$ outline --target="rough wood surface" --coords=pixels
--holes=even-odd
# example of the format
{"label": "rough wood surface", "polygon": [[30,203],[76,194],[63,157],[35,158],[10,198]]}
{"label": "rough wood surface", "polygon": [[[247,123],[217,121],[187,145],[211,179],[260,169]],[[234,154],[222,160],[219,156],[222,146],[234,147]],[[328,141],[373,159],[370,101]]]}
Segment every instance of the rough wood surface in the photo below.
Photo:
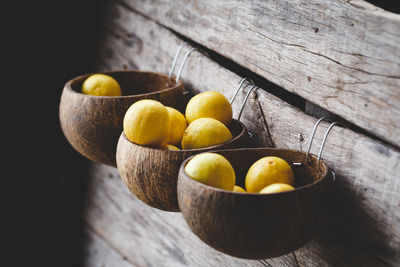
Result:
{"label": "rough wood surface", "polygon": [[184,89],[182,83],[171,85],[168,84],[168,76],[157,73],[134,71],[113,71],[103,73],[113,77],[117,80],[121,87],[123,95],[119,97],[98,96],[86,95],[81,93],[81,87],[84,80],[91,74],[86,74],[75,78],[66,83],[60,100],[59,113],[60,122],[63,133],[71,145],[80,153],[91,160],[112,166],[116,166],[115,154],[117,142],[123,128],[122,123],[126,110],[135,102],[142,99],[154,99],[159,101],[166,105],[181,109],[184,97],[183,93]]}
{"label": "rough wood surface", "polygon": [[83,266],[88,267],[100,267],[98,266],[107,267],[130,267],[137,266],[136,262],[131,262],[125,257],[112,247],[98,234],[91,228],[88,225],[85,229],[85,252],[84,250],[85,255],[84,262]]}
{"label": "rough wood surface", "polygon": [[400,123],[400,16],[375,7],[362,0],[350,1],[341,0],[285,1],[240,1],[236,0],[224,1],[197,0],[193,1],[172,1],[122,0],[123,3],[132,8],[236,62],[288,90],[350,121],[398,146],[400,145],[399,127]]}
{"label": "rough wood surface", "polygon": [[[353,265],[379,266],[383,264],[396,265],[400,263],[400,197],[398,193],[400,189],[400,151],[347,129],[338,127],[332,129],[323,152],[323,157],[329,166],[335,170],[338,178],[337,189],[334,208],[331,212],[330,219],[316,240],[299,251],[298,256],[299,261],[304,264],[320,264],[322,259],[325,264],[330,264],[334,266]],[[311,130],[316,120],[271,95],[264,94],[259,92],[258,99],[262,107],[273,144],[280,148],[297,148],[304,151],[309,141]],[[329,123],[323,123],[315,136],[312,152],[317,154],[324,134]]]}
{"label": "rough wood surface", "polygon": [[[347,129],[336,127],[331,131],[322,157],[338,175],[335,204],[330,212],[329,220],[318,232],[316,239],[295,252],[301,266],[379,266],[390,265],[395,266],[400,264],[400,178],[400,153],[397,149],[370,138]],[[227,265],[232,266],[250,264],[293,266],[295,261],[292,255],[261,261],[248,262],[222,255],[204,246],[194,247],[185,239],[192,236],[182,219],[174,220],[179,214],[172,215],[149,208],[129,194],[118,177],[108,178],[108,172],[116,176],[116,170],[100,165],[94,164],[90,176],[94,182],[89,193],[90,198],[86,218],[87,222],[124,255],[132,253],[142,253],[140,265],[149,265],[160,260],[160,251],[166,254],[184,250],[183,258],[192,257],[193,261],[180,262],[177,258],[170,256],[165,264],[186,265],[197,261],[199,265]],[[99,68],[104,69],[118,69],[123,67],[149,69],[166,73],[177,48],[181,42],[173,33],[121,5],[113,4],[110,13],[117,14],[105,20],[107,30],[101,43]],[[254,131],[260,144],[271,144],[277,147],[305,150],[311,130],[317,120],[259,88],[252,96],[247,104],[242,120],[246,126]],[[218,90],[230,97],[241,78],[196,52],[189,60],[183,74],[183,81],[192,92],[208,90]],[[323,134],[329,124],[323,122],[317,134],[312,152],[317,153]],[[236,115],[244,94],[240,91],[238,101],[233,107]],[[182,241],[178,247],[174,247],[170,244]],[[160,220],[160,213],[167,217]],[[136,218],[137,213],[144,215]]]}
{"label": "rough wood surface", "polygon": [[[117,169],[104,165],[92,163],[89,178],[88,203],[84,217],[92,230],[89,235],[101,235],[101,244],[105,239],[110,247],[135,266],[169,266],[173,267],[182,266],[266,266],[258,261],[250,261],[231,257],[218,252],[204,244],[191,232],[183,219],[181,213],[167,212],[151,208],[133,196],[120,179]],[[93,262],[98,261],[96,266],[101,266],[100,262],[106,260],[101,256],[92,253],[88,257],[93,258],[86,261]],[[96,247],[105,246],[93,244],[99,238],[95,236],[91,246]],[[105,253],[113,254],[105,249]]]}
{"label": "rough wood surface", "polygon": [[129,141],[123,133],[118,141],[116,157],[118,169],[122,179],[131,192],[142,201],[150,206],[167,211],[179,211],[177,196],[177,186],[178,174],[181,163],[188,157],[196,154],[213,150],[246,147],[248,146],[248,135],[246,127],[237,120],[233,120],[228,127],[233,136],[230,141],[207,148],[175,151],[176,150],[165,150],[138,145]]}

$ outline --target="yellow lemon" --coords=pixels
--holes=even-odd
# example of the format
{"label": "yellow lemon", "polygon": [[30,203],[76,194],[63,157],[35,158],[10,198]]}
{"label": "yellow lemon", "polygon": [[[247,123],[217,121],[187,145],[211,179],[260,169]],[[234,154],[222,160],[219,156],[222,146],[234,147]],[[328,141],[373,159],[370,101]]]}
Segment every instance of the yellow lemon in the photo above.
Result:
{"label": "yellow lemon", "polygon": [[214,91],[208,91],[198,94],[191,98],[187,105],[185,115],[187,120],[189,124],[193,121],[199,118],[204,118],[206,117],[213,118],[220,121],[226,125],[228,125],[232,119],[232,108],[228,100],[221,93]]}
{"label": "yellow lemon", "polygon": [[202,153],[193,157],[186,165],[185,170],[188,176],[197,181],[211,186],[223,189],[232,191],[234,187],[236,178],[235,177],[235,173],[233,168],[229,161],[224,157],[218,154],[214,153]]}
{"label": "yellow lemon", "polygon": [[294,185],[294,175],[292,170],[289,164],[284,160],[278,157],[271,156],[260,159],[253,164],[248,171],[246,176],[245,185],[248,192],[252,192],[256,193],[261,191],[265,187],[272,184],[277,183],[283,183],[291,185]]}
{"label": "yellow lemon", "polygon": [[232,139],[232,135],[228,128],[224,124],[219,121],[215,119],[209,118],[202,118],[195,120],[189,124],[183,135],[182,142],[182,149],[194,149],[203,148],[223,143],[228,141]]}
{"label": "yellow lemon", "polygon": [[117,81],[112,77],[107,75],[101,74],[95,74],[90,76],[84,81],[84,82],[82,86],[82,93],[90,95],[101,96],[121,96],[121,89]]}
{"label": "yellow lemon", "polygon": [[170,128],[168,137],[165,142],[169,144],[173,144],[175,145],[180,143],[184,132],[187,127],[187,122],[185,118],[182,113],[175,109],[170,107],[166,107],[169,113],[170,117]]}
{"label": "yellow lemon", "polygon": [[162,144],[161,147],[162,149],[167,150],[176,150],[176,151],[180,150],[179,148],[173,145],[167,144]]}
{"label": "yellow lemon", "polygon": [[233,189],[233,192],[244,192],[245,193],[246,192],[242,187],[238,186],[235,185]]}
{"label": "yellow lemon", "polygon": [[262,194],[275,193],[288,191],[295,190],[293,189],[295,188],[290,185],[282,183],[276,183],[269,185],[262,189],[259,193]]}
{"label": "yellow lemon", "polygon": [[140,145],[160,145],[165,141],[169,134],[170,120],[169,113],[166,107],[158,101],[145,99],[132,104],[125,114],[123,122],[124,133],[129,140]]}

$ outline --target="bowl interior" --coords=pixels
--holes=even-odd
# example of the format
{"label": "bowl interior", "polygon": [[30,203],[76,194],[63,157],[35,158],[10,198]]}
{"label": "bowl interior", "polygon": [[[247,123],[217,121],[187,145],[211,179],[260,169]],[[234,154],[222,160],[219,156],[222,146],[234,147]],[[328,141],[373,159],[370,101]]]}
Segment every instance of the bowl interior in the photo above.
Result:
{"label": "bowl interior", "polygon": [[[110,76],[117,80],[121,88],[122,94],[123,96],[134,95],[147,94],[164,90],[176,86],[176,81],[170,81],[167,75],[156,73],[149,72],[131,71],[111,71],[109,72],[98,72]],[[82,85],[86,78],[88,78],[91,74],[81,76],[71,81],[70,88],[74,91],[80,93]]]}
{"label": "bowl interior", "polygon": [[[284,149],[264,148],[240,148],[242,149],[224,150],[216,151],[214,152],[224,156],[232,165],[235,171],[236,177],[236,184],[244,188],[245,188],[245,181],[246,175],[250,167],[258,160],[264,157],[271,156],[279,157],[287,161],[291,166],[295,176],[295,187],[296,189],[311,185],[323,179],[327,174],[328,169],[325,163],[321,160],[319,166],[317,166],[315,155],[310,155],[308,164],[306,164],[305,157],[305,153],[300,151]],[[184,167],[190,159],[189,157],[184,163]],[[293,163],[301,163],[301,166],[293,165]],[[245,194],[251,194],[250,192]]]}

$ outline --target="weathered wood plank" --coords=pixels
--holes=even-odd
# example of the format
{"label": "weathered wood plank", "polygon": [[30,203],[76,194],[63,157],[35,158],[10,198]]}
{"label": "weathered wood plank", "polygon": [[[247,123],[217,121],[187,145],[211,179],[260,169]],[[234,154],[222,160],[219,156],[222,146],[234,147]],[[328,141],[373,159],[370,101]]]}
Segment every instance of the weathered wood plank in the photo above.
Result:
{"label": "weathered wood plank", "polygon": [[204,1],[122,0],[124,4],[227,57],[286,89],[299,95],[398,146],[400,142],[399,128],[400,122],[400,15],[390,13],[375,7],[361,0],[353,1],[322,0],[304,1],[261,1],[257,0],[247,1]]}
{"label": "weathered wood plank", "polygon": [[[329,220],[320,233],[320,237],[306,248],[299,250],[299,262],[309,263],[315,252],[333,266],[340,265],[361,265],[374,263],[376,267],[384,263],[395,265],[400,262],[400,195],[400,181],[399,177],[400,165],[400,153],[396,150],[350,130],[338,127],[332,129],[324,150],[323,157],[330,167],[334,169],[338,177],[337,193]],[[264,112],[265,116],[273,142],[278,148],[294,148],[306,150],[312,128],[316,120],[269,94],[258,91],[258,98]],[[312,152],[317,154],[328,123],[323,123],[316,135]],[[348,256],[346,261],[338,255]],[[331,244],[341,244],[333,249]],[[341,234],[334,233],[340,229]],[[309,253],[309,248],[314,253]]]}
{"label": "weathered wood plank", "polygon": [[85,252],[84,265],[82,266],[89,267],[116,267],[114,266],[123,267],[129,267],[138,266],[136,262],[131,262],[129,261],[117,251],[106,243],[95,231],[89,227],[85,227]]}
{"label": "weathered wood plank", "polygon": [[[100,55],[98,65],[104,69],[121,69],[126,68],[135,69],[148,70],[164,73],[168,73],[172,62],[178,47],[183,41],[175,36],[169,31],[148,20],[137,14],[130,12],[120,5],[116,5],[107,7],[113,15],[104,21],[103,27],[107,32],[104,40],[101,41]],[[203,56],[198,52],[194,52],[192,56],[188,59],[181,77],[185,83],[185,87],[195,94],[201,91],[212,90],[218,91],[222,93],[229,99],[233,96],[235,87],[236,88],[240,80],[234,73],[227,72],[225,79],[217,79],[215,75],[225,69],[217,64],[213,64],[213,68],[203,68],[203,61],[212,62]],[[246,112],[247,106],[242,116],[241,121],[247,126],[248,130],[258,136],[258,145],[264,145],[269,144],[263,119],[260,111]],[[244,95],[240,93],[233,104],[234,110],[234,117],[238,117],[239,109],[244,99]],[[178,62],[175,73],[176,74],[178,70],[180,62],[187,50],[184,50]],[[251,98],[249,102],[255,101]]]}
{"label": "weathered wood plank", "polygon": [[89,177],[90,178],[88,195],[91,196],[88,200],[85,219],[94,231],[101,233],[102,237],[128,261],[138,266],[256,266],[263,266],[262,262],[245,260],[231,257],[218,252],[206,245],[191,232],[182,217],[181,213],[166,212],[154,209],[146,205],[133,196],[123,183],[116,169],[105,165],[92,163],[90,170]]}
{"label": "weathered wood plank", "polygon": [[[399,213],[400,197],[396,194],[400,191],[399,172],[399,151],[374,140],[346,129],[334,128],[329,138],[323,156],[339,175],[336,201],[329,219],[325,226],[314,241],[296,252],[300,264],[308,266],[333,265],[381,265],[385,263],[395,265],[400,262],[400,222]],[[117,5],[112,7],[118,15],[107,20],[108,30],[100,50],[102,68],[121,68],[125,65],[167,72],[174,53],[181,41],[169,31],[135,13]],[[256,129],[264,129],[258,133],[258,138],[266,136],[267,124],[270,135],[269,142],[279,147],[298,148],[304,150],[306,142],[315,119],[292,107],[281,100],[259,89],[245,108],[244,124],[254,123]],[[132,250],[136,241],[117,241],[124,238],[123,233],[113,235],[122,220],[127,223],[133,218],[121,211],[129,205],[130,215],[142,209],[141,203],[132,197],[135,202],[129,201],[127,196],[121,201],[117,195],[122,193],[116,191],[111,194],[121,210],[107,207],[113,201],[99,202],[98,198],[103,197],[108,186],[113,186],[108,184],[103,187],[95,186],[90,193],[95,200],[91,200],[87,217],[88,223],[106,235],[107,240],[112,239],[116,247],[123,252]],[[195,92],[206,90],[217,89],[229,96],[240,80],[239,77],[199,54],[190,59],[183,75],[184,82]],[[175,222],[166,229],[161,225],[161,231],[173,231],[169,238],[181,239],[186,225]],[[158,220],[158,211],[146,207],[143,212],[157,230],[158,224],[150,219]],[[266,261],[277,264],[295,264],[291,255]],[[145,233],[149,240],[157,240],[161,238],[158,233]],[[321,129],[316,138],[314,150],[318,148],[323,130]],[[96,171],[91,176],[105,177],[103,171]],[[234,105],[236,115],[240,105]],[[129,229],[125,227],[124,233],[129,233]],[[244,94],[240,92],[239,97],[243,99]],[[133,36],[136,41],[129,43]],[[92,215],[97,209],[99,214]],[[326,123],[322,128],[326,130]],[[100,216],[104,217],[101,222]]]}

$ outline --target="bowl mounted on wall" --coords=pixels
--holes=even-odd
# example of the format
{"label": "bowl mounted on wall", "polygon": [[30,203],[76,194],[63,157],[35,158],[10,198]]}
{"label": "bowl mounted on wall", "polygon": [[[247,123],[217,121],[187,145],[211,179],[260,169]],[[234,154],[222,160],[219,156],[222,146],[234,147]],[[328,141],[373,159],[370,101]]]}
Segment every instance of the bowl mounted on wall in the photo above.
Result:
{"label": "bowl mounted on wall", "polygon": [[270,194],[246,193],[234,192],[220,189],[200,183],[190,178],[186,173],[184,168],[191,158],[185,159],[180,168],[178,182],[178,203],[184,218],[192,231],[205,243],[219,251],[237,257],[249,259],[262,259],[280,256],[296,250],[311,240],[327,206],[331,190],[335,180],[335,175],[321,159],[322,150],[328,134],[334,123],[327,129],[318,157],[309,153],[316,127],[322,119],[320,119],[314,128],[308,151],[304,152],[295,150],[268,148],[257,148],[222,150],[213,152],[223,155],[233,165],[236,175],[237,185],[244,187],[246,174],[251,165],[259,159],[268,156],[276,156],[282,158],[292,165],[296,180],[295,190]]}
{"label": "bowl mounted on wall", "polygon": [[246,146],[249,137],[245,126],[239,120],[233,120],[228,127],[232,134],[233,138],[229,141],[225,143],[201,149],[183,150],[165,150],[157,148],[135,144],[127,139],[124,133],[121,134],[117,147],[117,165],[121,178],[132,193],[143,202],[152,207],[167,211],[179,211],[177,196],[177,182],[179,169],[182,162],[187,158],[196,154],[213,150],[232,148],[237,148]]}
{"label": "bowl mounted on wall", "polygon": [[[244,100],[239,113],[238,119],[233,119],[228,127],[233,137],[231,140],[225,143],[205,148],[188,150],[170,151],[172,150],[164,150],[152,147],[139,145],[129,141],[126,137],[124,133],[122,133],[117,146],[117,165],[121,178],[132,193],[143,202],[152,207],[167,211],[179,211],[177,196],[177,182],[180,165],[186,158],[199,153],[215,150],[246,147],[250,141],[248,132],[244,124],[239,121],[240,118],[250,93],[255,89],[254,83],[250,80],[254,84],[247,93]],[[238,92],[247,78],[244,78],[237,88],[235,93],[230,102],[232,104]],[[190,53],[196,48],[192,48],[185,56],[184,63]],[[182,68],[182,66],[177,77],[179,78]]]}
{"label": "bowl mounted on wall", "polygon": [[62,130],[70,144],[80,153],[91,160],[112,166],[116,166],[115,156],[118,139],[123,129],[122,123],[126,110],[134,103],[139,100],[146,99],[153,99],[159,101],[165,105],[173,107],[181,110],[187,100],[184,94],[185,90],[183,86],[182,82],[175,82],[166,75],[151,72],[135,71],[110,71],[101,73],[111,76],[117,80],[120,85],[122,92],[122,96],[116,97],[86,95],[80,92],[84,80],[90,76],[90,74],[79,76],[67,82],[62,93],[59,110],[59,117]]}

